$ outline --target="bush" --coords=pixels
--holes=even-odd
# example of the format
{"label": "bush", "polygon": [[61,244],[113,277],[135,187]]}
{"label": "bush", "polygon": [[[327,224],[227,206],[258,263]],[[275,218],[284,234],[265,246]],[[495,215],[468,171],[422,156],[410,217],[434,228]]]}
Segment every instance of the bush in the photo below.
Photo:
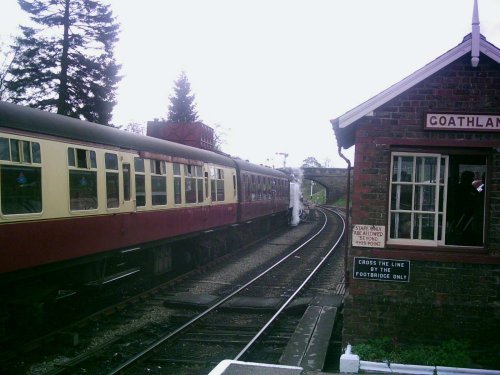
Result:
{"label": "bush", "polygon": [[391,339],[386,337],[386,338],[371,340],[364,344],[358,344],[353,347],[353,352],[359,355],[362,360],[383,362],[435,366],[468,367],[471,365],[472,361],[470,357],[468,344],[464,342],[455,340],[446,341],[438,345],[402,345]]}

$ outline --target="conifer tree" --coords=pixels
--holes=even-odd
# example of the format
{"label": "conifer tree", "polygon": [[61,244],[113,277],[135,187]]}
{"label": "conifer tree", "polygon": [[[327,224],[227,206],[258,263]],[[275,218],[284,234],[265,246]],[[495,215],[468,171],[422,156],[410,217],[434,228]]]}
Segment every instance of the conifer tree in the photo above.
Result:
{"label": "conifer tree", "polygon": [[112,14],[109,5],[104,5],[97,0],[17,0],[23,10],[30,14],[31,19],[38,27],[21,26],[22,33],[16,40],[17,54],[9,70],[6,88],[9,92],[8,101],[19,103],[73,117],[84,119],[106,125],[110,123],[115,102],[115,93],[117,84],[120,79],[118,73],[120,66],[116,64],[113,53],[114,45],[118,39],[119,26]]}
{"label": "conifer tree", "polygon": [[171,102],[169,106],[168,120],[177,123],[190,123],[198,121],[198,115],[196,109],[196,105],[194,102],[195,96],[191,92],[191,88],[185,72],[182,72],[179,77],[174,83],[174,95],[170,96],[170,100]]}

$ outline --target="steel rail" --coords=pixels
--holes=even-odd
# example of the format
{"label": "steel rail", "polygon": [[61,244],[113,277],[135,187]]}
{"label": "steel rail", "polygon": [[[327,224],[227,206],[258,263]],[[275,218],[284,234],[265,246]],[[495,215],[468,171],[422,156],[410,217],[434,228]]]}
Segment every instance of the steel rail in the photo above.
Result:
{"label": "steel rail", "polygon": [[286,256],[276,263],[252,279],[248,282],[220,300],[210,307],[175,330],[161,338],[139,353],[132,357],[122,364],[107,374],[109,375],[115,375],[126,369],[132,365],[153,350],[168,340],[179,334],[196,322],[220,306],[265,275],[305,246],[320,234],[325,228],[328,222],[326,214],[320,210],[325,217],[325,221],[320,229],[316,233]]}
{"label": "steel rail", "polygon": [[[337,247],[344,235],[346,228],[345,223],[345,219],[339,214],[333,210],[327,209],[340,217],[343,223],[342,233],[341,234],[335,243],[328,252],[302,283],[295,291],[283,304],[277,311],[261,329],[252,339],[240,352],[233,360],[239,360],[260,337],[271,325],[284,310],[293,300],[296,296],[304,287],[316,273],[320,269],[323,264],[330,256]],[[320,210],[323,214],[325,213]]]}

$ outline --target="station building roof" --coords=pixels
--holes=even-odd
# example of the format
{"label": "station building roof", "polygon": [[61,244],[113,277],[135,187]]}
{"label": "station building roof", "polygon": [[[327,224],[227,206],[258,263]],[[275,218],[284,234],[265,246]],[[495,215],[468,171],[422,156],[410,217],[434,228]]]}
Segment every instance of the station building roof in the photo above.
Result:
{"label": "station building roof", "polygon": [[471,62],[472,66],[478,66],[482,53],[500,64],[500,49],[488,42],[485,37],[475,30],[473,25],[473,32],[464,37],[463,41],[458,45],[437,58],[412,74],[356,107],[337,118],[330,120],[337,139],[338,147],[347,148],[351,147],[354,143],[355,128],[356,122],[366,116],[372,115],[373,111],[440,70],[471,52]]}

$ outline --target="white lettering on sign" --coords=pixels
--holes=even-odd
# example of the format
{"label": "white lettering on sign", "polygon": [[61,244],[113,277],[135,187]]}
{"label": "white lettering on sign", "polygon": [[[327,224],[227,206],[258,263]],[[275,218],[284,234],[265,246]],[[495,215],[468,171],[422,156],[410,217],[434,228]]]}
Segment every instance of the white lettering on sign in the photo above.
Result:
{"label": "white lettering on sign", "polygon": [[353,266],[353,278],[358,279],[363,279],[383,281],[404,282],[410,282],[410,260],[398,260],[374,258],[354,257]]}
{"label": "white lettering on sign", "polygon": [[363,225],[354,225],[352,235],[352,246],[365,247],[370,247],[383,248],[385,245],[385,226]]}
{"label": "white lettering on sign", "polygon": [[500,115],[485,115],[463,114],[435,114],[429,113],[426,117],[426,129],[447,130],[453,130],[458,131],[463,130],[486,131],[500,131]]}

